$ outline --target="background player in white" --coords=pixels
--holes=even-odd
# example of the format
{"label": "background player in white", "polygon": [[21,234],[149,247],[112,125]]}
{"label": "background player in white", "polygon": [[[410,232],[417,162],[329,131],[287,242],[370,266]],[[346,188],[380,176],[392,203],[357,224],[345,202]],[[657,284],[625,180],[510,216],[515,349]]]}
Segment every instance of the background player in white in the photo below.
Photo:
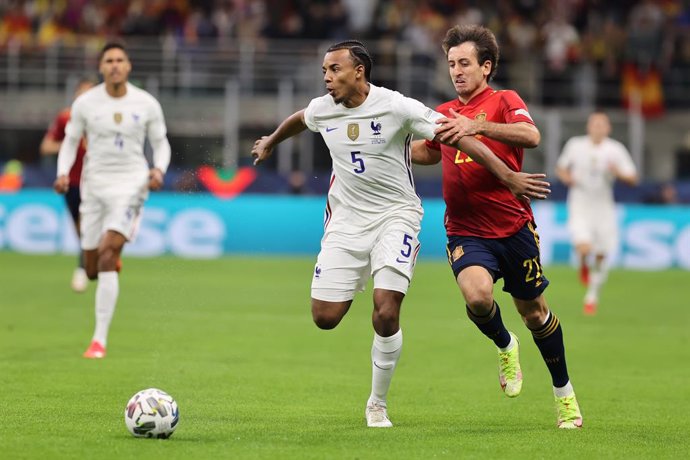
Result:
{"label": "background player in white", "polygon": [[[105,81],[78,97],[72,105],[71,118],[66,130],[66,136],[59,151],[57,175],[54,187],[58,193],[66,193],[69,183],[68,173],[76,157],[77,146],[84,134],[87,140],[87,149],[81,178],[81,243],[84,254],[86,271],[89,279],[98,279],[95,303],[96,324],[92,342],[83,357],[100,358],[105,357],[108,331],[119,293],[118,265],[124,244],[135,237],[142,207],[150,189],[156,190],[161,188],[171,155],[162,109],[157,100],[148,93],[127,82],[132,66],[122,44],[108,43],[102,50],[98,68]],[[144,147],[147,137],[153,149],[153,168],[150,169],[144,154]]]}
{"label": "background player in white", "polygon": [[[321,133],[330,151],[333,168],[325,213],[325,230],[313,276],[311,293],[312,318],[320,329],[334,329],[347,312],[357,291],[364,290],[369,277],[373,276],[374,285],[372,322],[375,332],[372,349],[372,390],[365,411],[368,427],[392,427],[387,414],[387,394],[402,346],[402,333],[399,326],[400,307],[410,282],[420,245],[418,238],[423,211],[420,200],[415,191],[411,168],[410,145],[413,134],[426,139],[435,139],[436,120],[444,117],[417,101],[390,90],[369,83],[372,64],[368,51],[359,41],[347,41],[331,46],[325,55],[322,69],[328,94],[312,100],[306,109],[297,112],[284,120],[272,134],[257,140],[252,150],[256,165],[266,159],[278,143],[307,129]],[[515,194],[541,198],[548,192],[548,184],[540,180],[544,175],[514,173],[485,146],[474,138],[462,138],[457,145],[504,180]]]}
{"label": "background player in white", "polygon": [[607,276],[608,270],[608,256],[618,247],[618,227],[613,190],[614,181],[619,180],[631,186],[638,184],[636,169],[628,151],[623,144],[609,137],[611,126],[608,116],[604,112],[596,111],[589,116],[587,124],[587,135],[573,137],[567,141],[557,163],[556,172],[560,180],[569,188],[567,201],[568,213],[568,224],[579,261],[581,281],[588,286],[584,302],[584,311],[587,315],[596,313],[599,291]]}
{"label": "background player in white", "polygon": [[[76,159],[69,173],[69,185],[68,190],[64,195],[66,204],[71,217],[78,237],[80,233],[79,224],[79,208],[81,200],[79,187],[83,162],[83,157],[86,152],[86,147],[83,141],[78,147]],[[42,139],[40,150],[42,156],[56,157],[59,151],[65,135],[65,129],[70,117],[70,106],[59,112]],[[85,292],[88,286],[88,279],[84,266],[83,253],[79,252],[78,265],[75,269],[71,281],[71,287],[76,292]],[[78,82],[75,89],[74,99],[91,88],[96,84],[91,79],[85,78]]]}

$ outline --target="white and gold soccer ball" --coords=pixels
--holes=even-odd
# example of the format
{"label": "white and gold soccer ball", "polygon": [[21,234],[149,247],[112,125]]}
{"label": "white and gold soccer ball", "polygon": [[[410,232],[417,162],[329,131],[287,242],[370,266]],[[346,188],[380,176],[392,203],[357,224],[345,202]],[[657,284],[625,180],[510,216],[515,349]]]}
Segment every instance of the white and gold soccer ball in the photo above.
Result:
{"label": "white and gold soccer ball", "polygon": [[130,399],[124,411],[125,423],[131,434],[136,437],[144,437],[165,439],[171,436],[177,427],[179,420],[179,412],[177,404],[174,398],[162,390],[154,388],[150,388],[138,392]]}

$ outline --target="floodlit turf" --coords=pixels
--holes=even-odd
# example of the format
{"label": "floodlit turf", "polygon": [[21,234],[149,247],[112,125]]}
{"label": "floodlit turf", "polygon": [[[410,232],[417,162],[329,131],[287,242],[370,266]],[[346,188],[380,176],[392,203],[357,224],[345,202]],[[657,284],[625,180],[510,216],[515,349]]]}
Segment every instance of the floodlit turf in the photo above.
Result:
{"label": "floodlit turf", "polygon": [[[545,271],[552,282],[546,297],[563,324],[571,375],[584,415],[584,429],[574,432],[556,430],[549,377],[537,350],[506,295],[496,290],[508,327],[521,336],[524,389],[519,399],[507,399],[498,388],[495,349],[469,322],[447,266],[441,262],[421,262],[401,316],[406,341],[389,398],[389,411],[394,429],[366,429],[363,410],[370,388],[371,294],[360,293],[343,323],[334,331],[320,331],[312,324],[308,300],[313,259],[279,259],[231,258],[210,261],[126,258],[120,280],[121,294],[111,330],[107,358],[94,362],[80,357],[92,336],[94,285],[84,294],[73,294],[68,287],[74,257],[29,256],[0,252],[0,455],[4,458],[190,459],[229,458],[304,459],[355,458],[687,458],[690,448],[686,416],[690,407],[690,367],[687,358],[690,347],[690,273],[682,271],[646,272],[613,271],[604,292],[597,317],[584,317],[580,311],[583,292],[573,268],[552,266]],[[137,390],[158,386],[178,399],[181,424],[170,440],[134,439],[126,430],[123,419],[124,404]]]}

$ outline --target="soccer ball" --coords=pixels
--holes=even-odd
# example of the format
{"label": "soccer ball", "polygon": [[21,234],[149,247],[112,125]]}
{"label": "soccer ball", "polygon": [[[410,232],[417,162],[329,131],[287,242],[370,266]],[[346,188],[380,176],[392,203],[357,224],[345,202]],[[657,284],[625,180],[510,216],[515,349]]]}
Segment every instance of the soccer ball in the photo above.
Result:
{"label": "soccer ball", "polygon": [[150,388],[138,392],[129,400],[124,412],[125,422],[127,428],[133,436],[138,437],[160,438],[164,439],[170,437],[176,429],[179,419],[179,412],[177,404],[173,397],[160,389]]}

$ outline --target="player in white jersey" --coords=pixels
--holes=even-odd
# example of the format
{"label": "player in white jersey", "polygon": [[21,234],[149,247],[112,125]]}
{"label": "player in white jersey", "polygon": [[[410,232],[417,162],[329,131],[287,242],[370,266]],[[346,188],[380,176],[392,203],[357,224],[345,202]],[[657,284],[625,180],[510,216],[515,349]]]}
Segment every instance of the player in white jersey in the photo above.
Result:
{"label": "player in white jersey", "polygon": [[[387,414],[387,394],[402,346],[402,333],[399,326],[400,307],[409,285],[420,246],[418,235],[423,212],[420,200],[415,191],[411,168],[410,143],[413,135],[433,140],[437,120],[445,117],[415,100],[369,83],[372,64],[368,51],[359,41],[347,41],[331,46],[324,57],[323,72],[328,94],[312,100],[306,109],[297,112],[284,120],[272,134],[257,140],[252,150],[256,165],[267,158],[278,143],[307,129],[321,133],[330,151],[333,168],[325,215],[325,230],[312,279],[311,299],[313,320],[320,329],[334,329],[347,312],[357,291],[362,291],[371,275],[374,283],[374,309],[372,321],[375,331],[372,349],[372,389],[365,411],[368,427],[392,427]],[[486,147],[474,138],[462,138],[456,145],[508,183],[514,193],[535,197],[542,195],[548,184],[540,180],[543,176],[513,172]]]}
{"label": "player in white jersey", "polygon": [[[76,157],[76,149],[83,134],[86,138],[87,147],[81,181],[81,245],[84,252],[85,268],[89,279],[98,279],[95,303],[96,324],[93,339],[83,356],[89,358],[105,357],[108,331],[119,293],[119,271],[120,255],[125,243],[135,237],[143,204],[147,197],[149,189],[156,190],[161,188],[171,155],[162,109],[157,100],[148,93],[128,83],[131,64],[123,45],[109,42],[102,49],[99,66],[104,82],[78,97],[72,105],[70,121],[66,128],[66,135],[59,152],[57,176],[54,187],[59,194],[68,190],[68,173]],[[147,137],[153,149],[153,168],[150,168],[144,154],[144,145]]]}
{"label": "player in white jersey", "polygon": [[568,140],[558,161],[556,171],[559,178],[569,188],[567,201],[568,213],[568,225],[579,261],[581,281],[588,286],[584,302],[584,311],[587,315],[596,313],[599,291],[606,279],[608,271],[607,257],[618,247],[618,225],[613,190],[614,181],[619,180],[632,186],[637,184],[638,180],[635,166],[628,151],[623,144],[609,137],[611,126],[608,116],[604,113],[596,111],[589,116],[587,126],[587,135],[574,137]]}

